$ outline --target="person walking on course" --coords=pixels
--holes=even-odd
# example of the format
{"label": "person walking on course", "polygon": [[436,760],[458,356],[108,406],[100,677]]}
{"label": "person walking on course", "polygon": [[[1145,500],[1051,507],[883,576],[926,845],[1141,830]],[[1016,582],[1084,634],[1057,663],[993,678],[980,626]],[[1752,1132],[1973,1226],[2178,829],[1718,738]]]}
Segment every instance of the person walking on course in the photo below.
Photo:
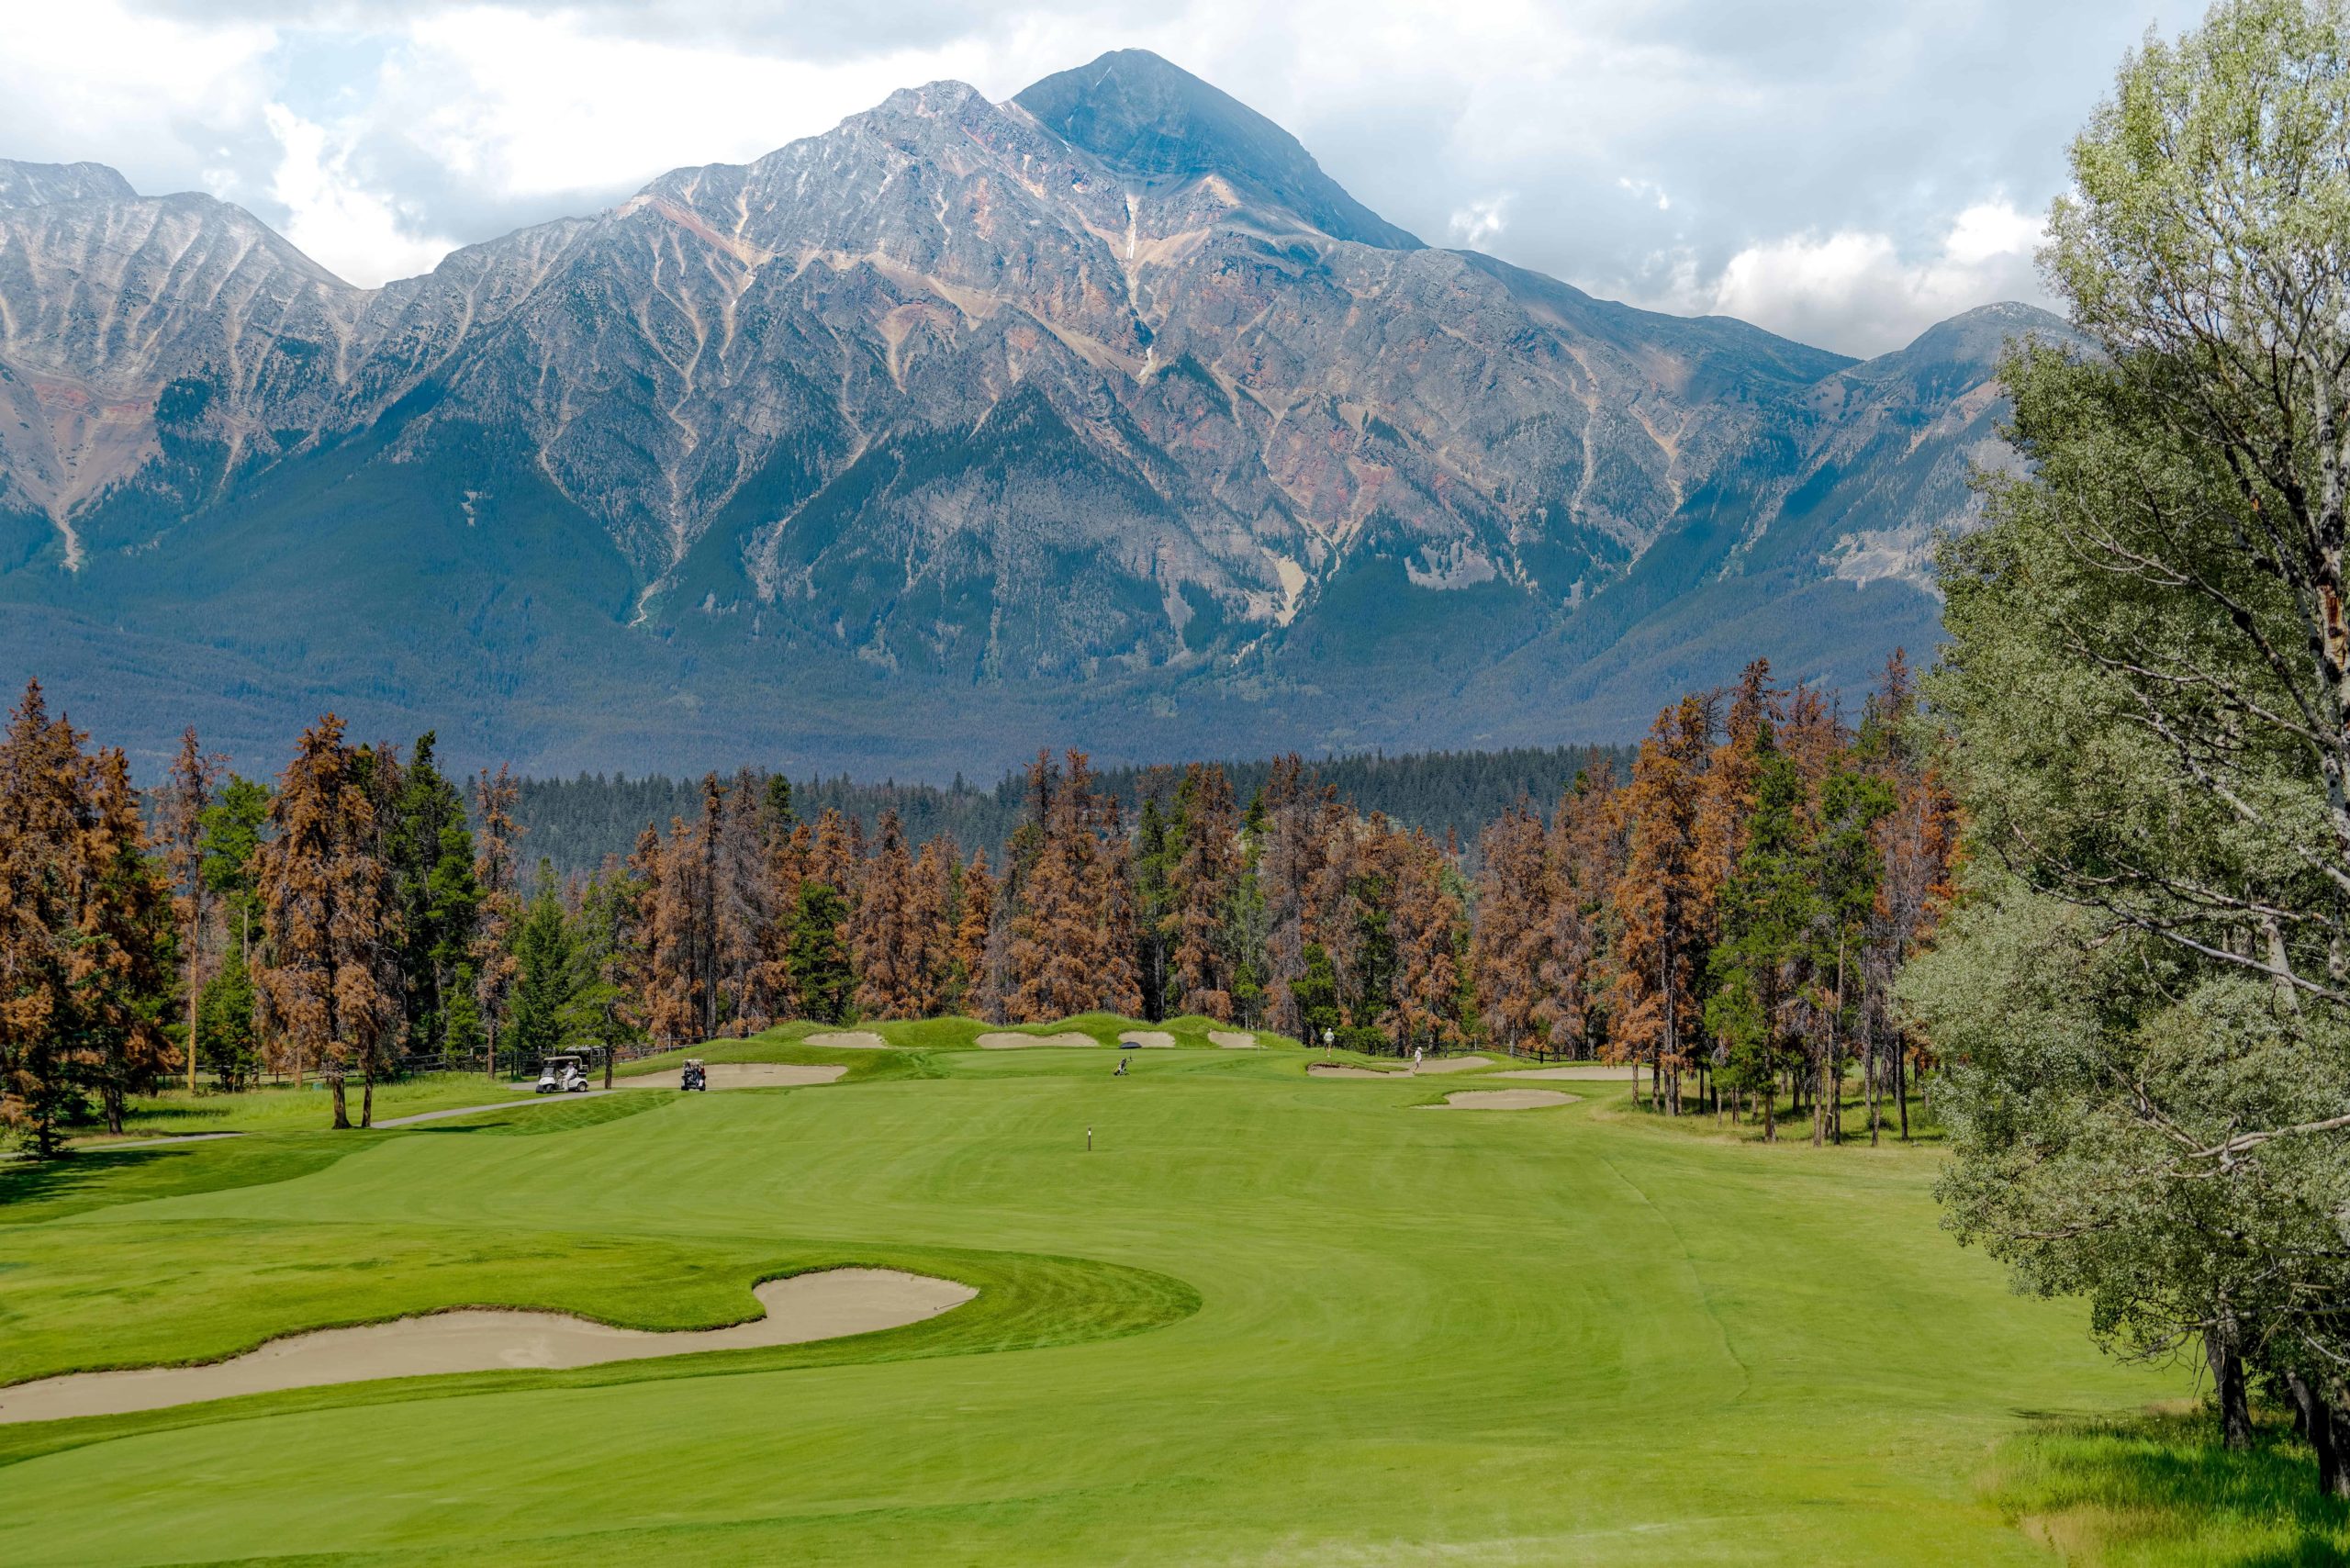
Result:
{"label": "person walking on course", "polygon": [[1423,1047],[1416,1046],[1414,1049],[1413,1067],[1413,1073],[1417,1074],[1420,1070],[1425,1053]]}

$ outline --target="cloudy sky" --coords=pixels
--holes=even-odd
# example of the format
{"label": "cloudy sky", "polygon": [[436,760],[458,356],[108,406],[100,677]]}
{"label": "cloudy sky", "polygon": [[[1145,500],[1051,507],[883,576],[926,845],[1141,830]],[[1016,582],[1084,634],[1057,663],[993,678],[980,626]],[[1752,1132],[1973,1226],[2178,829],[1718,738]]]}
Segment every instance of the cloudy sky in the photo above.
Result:
{"label": "cloudy sky", "polygon": [[1357,0],[864,0],[858,5],[703,0],[468,6],[428,0],[0,0],[0,157],[111,162],[145,193],[200,188],[248,207],[338,274],[365,285],[429,269],[451,248],[560,214],[596,211],[677,164],[742,160],[827,128],[902,85],[958,77],[1001,100],[1035,78],[1120,46],[1152,48],[1281,122],[1364,203],[1434,243],[1474,246],[1606,296],[1672,311],[1731,313],[1804,340],[1864,354],[1897,346],[1936,319],[1993,298],[2041,298],[2030,259],[2043,211],[2064,182],[2064,145],[2149,25],[2176,32],[2202,9],[2176,0],[1467,0],[1382,5]]}

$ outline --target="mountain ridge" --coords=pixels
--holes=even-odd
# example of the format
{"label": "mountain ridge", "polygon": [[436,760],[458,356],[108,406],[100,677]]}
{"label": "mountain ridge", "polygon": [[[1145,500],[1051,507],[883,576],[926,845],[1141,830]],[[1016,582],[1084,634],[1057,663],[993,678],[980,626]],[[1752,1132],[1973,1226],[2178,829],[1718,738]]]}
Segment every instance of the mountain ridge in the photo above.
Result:
{"label": "mountain ridge", "polygon": [[[1477,253],[1428,247],[1352,202],[1288,133],[1175,66],[1123,50],[994,104],[963,83],[928,84],[748,162],[672,170],[606,212],[522,229],[372,291],[337,280],[241,209],[203,196],[140,198],[111,170],[0,163],[0,591],[9,657],[127,715],[145,748],[213,712],[252,745],[323,696],[371,723],[436,724],[460,755],[621,765],[772,756],[795,767],[871,759],[915,775],[1002,763],[1043,741],[1080,740],[1117,758],[1240,749],[1250,737],[1308,748],[1621,738],[1665,682],[1757,652],[1849,682],[1899,638],[1930,640],[1935,605],[1920,565],[1933,531],[1971,516],[1966,465],[1993,460],[1998,342],[2064,324],[2023,307],[1985,307],[1867,363],[1792,342],[1735,319],[1646,313]],[[185,649],[173,672],[77,673],[95,646],[131,635]],[[895,736],[873,711],[935,716]],[[1680,620],[1697,600],[1726,601],[1705,626]]]}

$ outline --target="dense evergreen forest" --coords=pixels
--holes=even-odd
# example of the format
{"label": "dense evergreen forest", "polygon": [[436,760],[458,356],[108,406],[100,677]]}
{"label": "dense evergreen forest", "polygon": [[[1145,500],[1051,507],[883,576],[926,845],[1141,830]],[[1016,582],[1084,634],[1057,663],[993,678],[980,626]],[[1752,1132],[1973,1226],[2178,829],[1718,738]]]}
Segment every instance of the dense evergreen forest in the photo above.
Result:
{"label": "dense evergreen forest", "polygon": [[[1636,748],[1628,746],[1560,746],[1329,758],[1315,763],[1315,773],[1358,809],[1444,839],[1471,844],[1483,825],[1520,801],[1553,803],[1578,774],[1604,763],[1619,775],[1628,772]],[[692,820],[702,808],[700,778],[582,773],[569,779],[517,778],[513,818],[526,833],[531,860],[546,859],[558,876],[594,870],[609,857],[625,857],[647,823],[665,830],[673,820]],[[997,860],[1020,822],[1026,786],[1021,774],[1009,772],[992,787],[975,787],[958,777],[950,786],[857,782],[844,775],[791,781],[792,798],[811,816],[832,809],[872,837],[885,811],[895,812],[908,839],[919,843],[946,834],[967,847],[985,847]],[[1180,767],[1159,766],[1106,768],[1094,775],[1097,787],[1133,818],[1148,799],[1167,809],[1181,779]],[[1220,765],[1241,800],[1252,797],[1270,779],[1275,762],[1261,759]],[[754,769],[749,777],[762,789],[768,774]]]}

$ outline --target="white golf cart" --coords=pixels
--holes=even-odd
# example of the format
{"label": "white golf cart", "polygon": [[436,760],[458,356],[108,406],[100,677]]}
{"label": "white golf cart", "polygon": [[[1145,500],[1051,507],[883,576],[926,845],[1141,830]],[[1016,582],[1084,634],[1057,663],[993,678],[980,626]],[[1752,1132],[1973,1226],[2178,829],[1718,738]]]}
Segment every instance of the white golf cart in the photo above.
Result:
{"label": "white golf cart", "polygon": [[536,1093],[586,1092],[590,1087],[581,1056],[573,1054],[562,1054],[545,1057],[535,1087]]}

